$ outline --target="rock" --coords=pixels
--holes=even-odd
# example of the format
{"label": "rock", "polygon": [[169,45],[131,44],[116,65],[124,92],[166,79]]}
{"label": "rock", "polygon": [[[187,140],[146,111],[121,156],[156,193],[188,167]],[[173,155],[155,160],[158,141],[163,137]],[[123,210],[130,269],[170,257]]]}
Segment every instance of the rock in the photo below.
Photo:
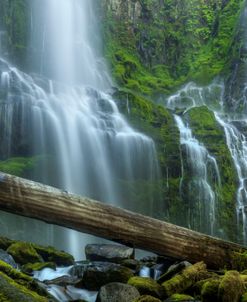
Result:
{"label": "rock", "polygon": [[81,278],[83,277],[83,275],[87,268],[90,263],[87,261],[83,262],[85,261],[82,261],[78,262],[70,268],[69,273],[71,275],[74,277]]}
{"label": "rock", "polygon": [[130,259],[134,258],[134,249],[132,248],[120,245],[106,244],[88,244],[85,249],[86,259],[92,261],[105,261],[109,262],[118,263],[125,259]]}
{"label": "rock", "polygon": [[33,247],[37,252],[43,258],[45,262],[53,262],[57,264],[55,265],[62,266],[67,266],[72,265],[74,264],[74,260],[73,256],[63,251],[59,251],[52,247],[48,246],[49,247],[44,247],[36,244],[32,244]]}
{"label": "rock", "polygon": [[13,257],[3,250],[0,249],[0,260],[1,260],[7,263],[13,267],[13,268],[17,268],[17,265],[13,258]]}
{"label": "rock", "polygon": [[32,244],[24,242],[15,242],[17,243],[13,243],[7,250],[8,253],[13,257],[16,262],[23,265],[24,264],[30,263],[43,262],[43,260],[42,258],[36,251],[33,247]]}
{"label": "rock", "polygon": [[[182,294],[175,294],[173,295],[169,298],[166,300],[164,301],[167,302],[192,302],[196,300],[191,296]],[[210,301],[212,302],[212,301],[216,302],[213,300]]]}
{"label": "rock", "polygon": [[158,280],[159,283],[163,283],[163,282],[172,278],[172,277],[180,272],[187,267],[191,266],[192,264],[186,261],[184,261],[177,264],[174,264],[169,267],[166,273],[163,274]]}
{"label": "rock", "polygon": [[[39,282],[37,282],[30,277],[13,268],[8,264],[0,260],[0,301],[16,302],[17,301],[29,302],[34,301],[40,301],[44,302],[49,300],[43,297],[51,298],[46,290],[41,286]],[[29,299],[31,294],[33,300]],[[49,301],[53,301],[52,297]],[[39,296],[43,296],[42,298]]]}
{"label": "rock", "polygon": [[19,301],[28,302],[48,302],[48,299],[39,295],[31,290],[17,283],[12,279],[8,277],[2,273],[0,273],[0,297],[1,301],[15,302]]}
{"label": "rock", "polygon": [[9,246],[13,243],[14,243],[14,241],[9,239],[5,237],[0,237],[0,249],[7,250]]}
{"label": "rock", "polygon": [[101,287],[99,292],[97,298],[96,302],[128,302],[132,301],[140,296],[140,294],[136,288],[130,285],[116,282],[112,283],[110,283],[106,285]]}
{"label": "rock", "polygon": [[177,293],[182,293],[189,288],[195,283],[200,280],[208,278],[209,274],[206,269],[206,265],[202,262],[200,262],[186,268],[181,272],[173,277],[169,280],[162,283],[162,287],[164,288],[166,297],[169,297]]}
{"label": "rock", "polygon": [[218,299],[218,291],[220,283],[220,280],[218,279],[208,279],[203,285],[201,291],[201,298],[203,302],[209,302],[214,301],[216,302]]}
{"label": "rock", "polygon": [[137,288],[141,295],[150,295],[158,298],[162,298],[164,294],[164,291],[161,285],[160,285],[154,280],[150,278],[138,277],[133,277],[129,279],[128,284],[129,284]]}
{"label": "rock", "polygon": [[108,283],[114,282],[127,283],[128,280],[134,275],[132,271],[128,268],[122,266],[118,264],[109,263],[105,262],[94,262],[94,263],[87,267],[87,268],[83,276],[81,284],[77,285],[80,286],[84,287],[89,290],[99,290],[101,286],[103,286],[107,284]]}
{"label": "rock", "polygon": [[240,277],[240,274],[236,271],[228,271],[222,279],[222,281],[220,282],[218,294],[220,301],[225,302],[238,302],[241,296],[244,294],[245,290],[244,284]]}
{"label": "rock", "polygon": [[120,262],[121,265],[129,268],[133,270],[134,272],[135,270],[135,273],[139,272],[141,266],[139,261],[135,259],[125,259]]}
{"label": "rock", "polygon": [[24,264],[21,268],[22,272],[26,273],[27,274],[32,274],[34,270],[35,271],[39,271],[45,268],[49,268],[56,269],[56,267],[55,263],[51,262],[39,262],[37,263],[32,263]]}
{"label": "rock", "polygon": [[65,275],[51,280],[46,280],[43,282],[47,285],[57,285],[62,287],[66,287],[68,285],[76,285],[77,282],[78,284],[78,279],[74,277]]}
{"label": "rock", "polygon": [[161,300],[152,296],[148,295],[142,295],[142,296],[134,300],[133,302],[161,302]]}

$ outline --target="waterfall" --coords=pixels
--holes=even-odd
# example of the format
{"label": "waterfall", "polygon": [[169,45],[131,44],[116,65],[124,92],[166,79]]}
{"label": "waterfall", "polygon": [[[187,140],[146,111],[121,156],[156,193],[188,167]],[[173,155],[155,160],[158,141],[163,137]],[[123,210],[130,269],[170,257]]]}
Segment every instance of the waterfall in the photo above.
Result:
{"label": "waterfall", "polygon": [[[159,179],[159,167],[154,142],[148,137],[131,128],[119,111],[116,104],[107,91],[110,87],[111,83],[104,61],[97,51],[99,40],[91,0],[46,0],[41,2],[35,1],[32,5],[32,20],[31,46],[33,54],[33,70],[40,73],[31,75],[20,71],[4,60],[0,60],[1,97],[0,106],[1,127],[0,131],[1,147],[0,152],[1,160],[17,156],[31,156],[37,164],[30,177],[34,179],[60,188],[66,191],[83,195],[149,215],[154,215],[154,192]],[[21,226],[16,235],[17,239],[38,240],[43,236],[46,242],[68,251],[79,259],[83,256],[83,241],[89,240],[77,232],[57,227],[50,227],[22,218],[11,217],[2,213],[2,222],[5,226],[7,235],[11,236],[11,223],[18,220]],[[29,237],[31,227],[33,232]],[[39,234],[34,232],[39,229]]]}
{"label": "waterfall", "polygon": [[[247,243],[247,221],[246,217],[247,205],[247,143],[246,136],[237,129],[234,125],[234,121],[230,121],[224,120],[217,112],[215,114],[216,119],[220,125],[224,128],[227,144],[231,154],[237,173],[239,183],[236,197],[237,201],[236,208],[237,219],[239,230],[242,235],[244,245]],[[238,121],[246,127],[247,123],[246,119],[241,121]]]}
{"label": "waterfall", "polygon": [[[216,208],[217,196],[210,182],[209,169],[211,168],[217,176],[217,181],[220,186],[220,175],[217,163],[214,157],[211,156],[207,150],[192,134],[192,132],[188,125],[185,125],[181,117],[177,115],[174,115],[180,134],[180,140],[181,146],[185,148],[186,160],[189,167],[189,181],[185,179],[185,175],[182,176],[180,187],[180,194],[183,194],[186,199],[190,203],[189,206],[187,218],[188,226],[193,229],[208,233],[209,234],[214,235],[215,231],[216,213]],[[183,168],[183,174],[185,174],[187,169]],[[185,194],[185,186],[187,192]]]}

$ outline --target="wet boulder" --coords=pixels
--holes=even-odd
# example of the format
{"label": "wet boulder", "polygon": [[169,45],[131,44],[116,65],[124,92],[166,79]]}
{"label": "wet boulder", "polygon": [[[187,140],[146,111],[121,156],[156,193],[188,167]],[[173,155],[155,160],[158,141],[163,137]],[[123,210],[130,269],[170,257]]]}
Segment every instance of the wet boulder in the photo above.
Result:
{"label": "wet boulder", "polygon": [[170,279],[162,283],[162,286],[165,292],[165,295],[168,297],[172,296],[173,294],[182,293],[189,288],[198,281],[209,278],[209,274],[206,269],[206,265],[202,262],[199,262],[191,266],[187,267],[181,272]]}
{"label": "wet boulder", "polygon": [[0,249],[0,260],[1,260],[10,265],[14,268],[17,268],[17,265],[12,256],[6,252],[4,250]]}
{"label": "wet boulder", "polygon": [[97,298],[96,302],[128,302],[133,301],[140,296],[140,294],[136,288],[130,285],[116,282],[113,282],[101,287],[99,292]]}
{"label": "wet boulder", "polygon": [[130,259],[134,258],[134,249],[126,246],[109,244],[88,244],[85,249],[86,259],[92,261],[105,261],[109,262],[118,263],[126,259]]}
{"label": "wet boulder", "polygon": [[[175,294],[173,295],[169,298],[166,300],[164,301],[167,302],[192,302],[196,300],[191,296],[183,294]],[[213,299],[211,302],[214,301]]]}
{"label": "wet boulder", "polygon": [[153,296],[157,298],[162,298],[164,294],[164,290],[161,285],[160,285],[154,280],[150,278],[144,277],[133,277],[129,279],[128,284],[133,286],[137,288],[141,295],[149,295]]}
{"label": "wet boulder", "polygon": [[42,258],[36,251],[33,247],[32,244],[25,242],[18,242],[11,244],[11,245],[7,250],[8,253],[13,257],[16,262],[22,265],[28,263],[32,263],[43,262],[43,260]]}
{"label": "wet boulder", "polygon": [[133,302],[161,302],[161,300],[152,296],[148,295],[142,295],[142,296],[134,300]]}
{"label": "wet boulder", "polygon": [[83,288],[84,287],[89,290],[99,290],[101,286],[103,286],[109,283],[114,282],[127,283],[127,282],[130,278],[134,276],[132,270],[126,267],[120,266],[122,265],[112,263],[104,262],[95,262],[90,265],[89,265],[85,271],[81,282],[78,286],[82,287]]}
{"label": "wet boulder", "polygon": [[39,255],[43,258],[45,262],[54,262],[56,265],[61,266],[67,266],[72,265],[74,264],[74,260],[73,256],[63,251],[60,251],[54,248],[49,246],[47,247],[41,246],[36,244],[32,244],[33,247]]}

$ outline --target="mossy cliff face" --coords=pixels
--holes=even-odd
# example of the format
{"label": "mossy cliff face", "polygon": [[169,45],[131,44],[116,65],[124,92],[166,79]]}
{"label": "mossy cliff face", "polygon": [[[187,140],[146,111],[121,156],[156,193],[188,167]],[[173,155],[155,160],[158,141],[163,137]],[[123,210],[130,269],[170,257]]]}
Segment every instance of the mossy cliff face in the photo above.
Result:
{"label": "mossy cliff face", "polygon": [[[168,219],[179,224],[186,225],[182,209],[186,206],[179,196],[179,187],[181,175],[181,161],[179,137],[179,131],[175,124],[172,113],[162,106],[155,104],[140,96],[133,93],[120,90],[114,93],[114,98],[117,102],[119,109],[123,113],[130,124],[136,129],[146,134],[153,139],[156,145],[157,153],[161,171],[160,187],[162,196],[162,200],[157,208],[157,218],[164,219]],[[176,211],[179,207],[180,211]]]}
{"label": "mossy cliff face", "polygon": [[104,27],[103,32],[105,40],[105,53],[112,66],[113,74],[118,84],[148,95],[168,93],[189,80],[206,83],[210,81],[217,75],[225,71],[230,59],[229,56],[235,34],[235,29],[238,22],[243,0],[213,1],[199,0],[181,1],[137,0],[104,0],[100,2]]}
{"label": "mossy cliff face", "polygon": [[236,225],[237,225],[235,208],[236,198],[237,178],[236,173],[230,152],[227,146],[223,128],[218,124],[215,118],[214,113],[205,106],[193,108],[186,113],[187,120],[196,138],[206,147],[210,154],[212,156],[216,159],[219,169],[221,180],[221,185],[215,185],[215,192],[217,193],[216,216],[217,226],[217,230],[224,233],[228,239],[235,240],[237,232]]}

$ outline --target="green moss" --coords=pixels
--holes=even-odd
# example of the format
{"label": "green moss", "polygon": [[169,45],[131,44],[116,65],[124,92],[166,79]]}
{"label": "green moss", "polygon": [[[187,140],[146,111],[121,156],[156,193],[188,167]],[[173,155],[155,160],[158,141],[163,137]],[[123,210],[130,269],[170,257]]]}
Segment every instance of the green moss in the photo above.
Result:
{"label": "green moss", "polygon": [[0,171],[14,175],[19,176],[23,176],[28,175],[29,172],[33,170],[40,160],[41,159],[38,155],[37,157],[18,157],[10,158],[4,161],[0,161]]}
{"label": "green moss", "polygon": [[152,296],[148,295],[142,295],[142,296],[138,298],[131,302],[161,302],[161,300]]}
{"label": "green moss", "polygon": [[247,269],[247,252],[243,252],[239,251],[240,252],[233,252],[232,255],[231,260],[232,264],[232,268],[237,270],[240,271],[244,271],[243,274],[245,274],[245,270]]}
{"label": "green moss", "polygon": [[194,301],[194,298],[191,296],[183,294],[174,294],[170,297],[170,301],[172,302],[179,301],[189,302],[187,301]]}
{"label": "green moss", "polygon": [[35,244],[32,244],[32,246],[36,251],[42,258],[45,262],[53,262],[57,264],[58,265],[66,266],[71,265],[74,263],[74,259],[73,256],[63,251],[56,250],[54,247],[49,247],[51,246],[46,247]]}
{"label": "green moss", "polygon": [[110,63],[116,80],[120,85],[147,95],[163,94],[173,90],[183,83],[192,80],[205,84],[210,82],[215,76],[225,71],[229,65],[230,50],[234,40],[236,25],[239,19],[239,14],[242,7],[243,0],[230,0],[223,3],[219,0],[215,1],[198,1],[194,0],[183,2],[178,0],[172,1],[159,1],[155,0],[145,1],[121,1],[114,10],[107,0],[100,1],[101,14],[103,21],[103,32],[105,40],[105,53]]}
{"label": "green moss", "polygon": [[202,287],[201,294],[202,302],[210,302],[212,301],[217,302],[218,300],[218,291],[220,283],[220,280],[214,279],[210,279],[204,283]]}
{"label": "green moss", "polygon": [[164,288],[166,296],[169,297],[174,294],[178,293],[182,293],[190,287],[196,282],[203,279],[206,279],[208,275],[206,269],[206,265],[202,262],[200,262],[186,268],[179,274],[178,274],[169,280],[162,283],[162,287]]}
{"label": "green moss", "polygon": [[241,298],[240,302],[247,302],[247,293],[245,293]]}
{"label": "green moss", "polygon": [[133,286],[137,288],[141,295],[150,295],[155,297],[160,298],[163,296],[163,289],[157,282],[150,278],[138,277],[133,277],[128,280],[128,284]]}
{"label": "green moss", "polygon": [[238,302],[245,291],[244,283],[243,282],[240,277],[239,273],[236,271],[228,271],[223,278],[219,286],[219,291],[218,296],[219,294],[220,301],[229,302]]}
{"label": "green moss", "polygon": [[44,269],[45,268],[51,268],[55,270],[56,268],[56,267],[55,263],[51,262],[39,262],[37,263],[28,263],[22,266],[21,270],[25,273],[30,274],[34,272],[32,271],[39,271]]}
{"label": "green moss", "polygon": [[17,283],[6,275],[1,272],[0,273],[0,301],[5,302],[15,302],[19,301],[28,302],[48,302],[48,299],[39,295],[35,292],[26,288],[26,287]]}
{"label": "green moss", "polygon": [[[24,288],[25,288],[25,292],[29,292],[29,289],[31,292],[35,292],[38,294],[42,296],[48,296],[47,292],[42,289],[31,277],[26,275],[15,269],[8,264],[0,260],[0,274],[3,276],[7,276],[9,280],[15,284],[16,284]],[[0,294],[2,293],[1,290],[1,285],[0,287]],[[18,301],[23,301],[21,300],[15,300]],[[22,300],[25,301],[27,300]],[[1,284],[1,280],[0,283]]]}
{"label": "green moss", "polygon": [[36,251],[33,247],[31,243],[23,242],[15,242],[17,243],[13,243],[7,250],[7,251],[14,259],[17,263],[21,264],[32,263],[41,262],[43,261],[41,257]]}

